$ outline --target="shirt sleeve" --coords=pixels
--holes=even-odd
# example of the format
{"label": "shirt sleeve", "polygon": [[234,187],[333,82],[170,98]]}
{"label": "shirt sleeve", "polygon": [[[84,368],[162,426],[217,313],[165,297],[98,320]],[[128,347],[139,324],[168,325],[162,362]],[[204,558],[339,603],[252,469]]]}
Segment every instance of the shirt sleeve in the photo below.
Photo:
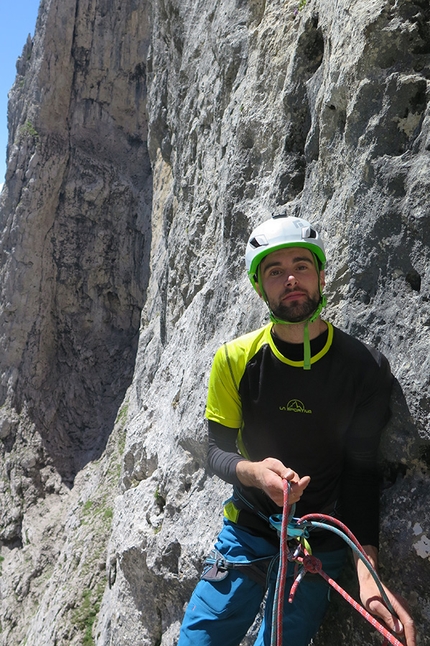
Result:
{"label": "shirt sleeve", "polygon": [[390,416],[389,403],[393,379],[388,362],[382,354],[378,353],[375,357],[376,364],[364,380],[361,396],[348,435],[341,491],[341,507],[342,519],[355,535],[361,544],[379,547],[379,487],[378,454],[381,433]]}
{"label": "shirt sleeve", "polygon": [[226,344],[220,347],[215,355],[209,379],[208,393],[205,414],[206,418],[224,426],[235,429],[241,428],[242,423],[242,407],[238,389],[232,366],[231,359],[228,354],[228,349]]}
{"label": "shirt sleeve", "polygon": [[238,429],[234,429],[223,426],[213,421],[208,421],[208,428],[209,443],[208,452],[208,467],[211,472],[227,482],[234,485],[239,486],[240,482],[236,474],[236,464],[244,458],[238,454],[236,443]]}

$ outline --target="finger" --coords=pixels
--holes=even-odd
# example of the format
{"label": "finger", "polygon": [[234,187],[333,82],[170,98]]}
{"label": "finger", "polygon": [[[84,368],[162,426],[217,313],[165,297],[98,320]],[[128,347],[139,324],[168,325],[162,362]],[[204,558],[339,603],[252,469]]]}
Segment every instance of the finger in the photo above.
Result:
{"label": "finger", "polygon": [[289,481],[292,487],[298,487],[301,489],[305,489],[309,483],[311,478],[308,476],[303,476],[301,479],[296,472],[289,468],[281,475],[282,479]]}
{"label": "finger", "polygon": [[298,482],[300,483],[293,483],[290,488],[289,495],[289,504],[297,503],[301,498],[305,489],[309,483],[310,479],[307,475]]}
{"label": "finger", "polygon": [[409,616],[408,620],[404,621],[404,634],[406,641],[407,646],[416,646],[416,630],[415,625],[413,620]]}
{"label": "finger", "polygon": [[305,476],[300,479],[298,484],[301,490],[304,491],[309,484],[311,480],[312,479],[308,476]]}
{"label": "finger", "polygon": [[416,646],[416,631],[414,621],[409,613],[406,601],[402,598],[400,598],[396,595],[391,594],[390,597],[393,607],[399,619],[398,621],[401,627],[400,633],[402,631],[405,637],[407,646]]}
{"label": "finger", "polygon": [[374,615],[380,617],[389,628],[393,631],[397,633],[403,632],[403,627],[401,623],[398,618],[393,616],[383,602],[379,596],[375,596],[368,599],[366,606],[369,611]]}
{"label": "finger", "polygon": [[287,468],[282,475],[282,479],[289,481],[292,485],[294,482],[298,482],[299,478],[298,474],[296,472],[289,468]]}
{"label": "finger", "polygon": [[391,597],[391,601],[396,615],[391,614],[379,597],[374,597],[368,600],[367,606],[368,610],[373,614],[381,618],[391,631],[397,634],[405,636],[407,646],[416,646],[416,632],[414,622],[403,606],[398,603],[395,597]]}
{"label": "finger", "polygon": [[310,477],[309,476],[305,476],[302,478],[297,482],[292,482],[291,487],[292,491],[302,494],[308,485],[310,481]]}

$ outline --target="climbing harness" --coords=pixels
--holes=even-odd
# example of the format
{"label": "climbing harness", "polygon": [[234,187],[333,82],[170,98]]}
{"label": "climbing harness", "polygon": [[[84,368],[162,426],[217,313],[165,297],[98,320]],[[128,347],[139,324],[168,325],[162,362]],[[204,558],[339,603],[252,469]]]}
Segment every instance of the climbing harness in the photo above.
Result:
{"label": "climbing harness", "polygon": [[[358,603],[330,577],[323,571],[321,561],[311,554],[311,550],[307,539],[309,535],[309,529],[316,528],[325,529],[336,533],[352,548],[354,552],[366,566],[373,578],[384,602],[390,612],[395,615],[394,611],[379,578],[362,547],[350,530],[338,520],[325,514],[308,514],[299,519],[293,517],[295,505],[290,506],[288,501],[290,489],[290,483],[284,480],[284,498],[283,513],[270,517],[271,524],[278,532],[280,536],[280,552],[278,573],[276,582],[272,618],[271,646],[282,646],[282,618],[285,590],[285,585],[288,562],[295,562],[299,568],[290,592],[288,602],[292,602],[298,586],[307,572],[320,575],[374,627],[384,636],[384,645],[389,644],[396,646],[402,646],[401,642],[393,635],[374,617]],[[292,539],[296,540],[292,548]]]}

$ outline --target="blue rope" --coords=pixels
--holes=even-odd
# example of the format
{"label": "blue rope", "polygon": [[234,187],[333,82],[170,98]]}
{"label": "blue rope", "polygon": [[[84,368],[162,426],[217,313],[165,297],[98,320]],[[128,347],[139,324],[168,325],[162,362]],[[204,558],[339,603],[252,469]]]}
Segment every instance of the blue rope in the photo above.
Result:
{"label": "blue rope", "polygon": [[365,565],[372,576],[385,603],[390,612],[396,616],[396,614],[389,600],[377,574],[370,562],[362,553],[355,544],[346,534],[336,527],[317,521],[305,521],[304,529],[308,526],[313,527],[317,527],[331,531],[338,535],[346,542]]}

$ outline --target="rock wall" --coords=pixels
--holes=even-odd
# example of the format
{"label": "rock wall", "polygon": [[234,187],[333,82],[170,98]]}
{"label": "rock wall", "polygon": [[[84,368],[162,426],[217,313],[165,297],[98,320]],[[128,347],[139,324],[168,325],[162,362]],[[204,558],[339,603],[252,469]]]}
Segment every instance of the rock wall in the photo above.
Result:
{"label": "rock wall", "polygon": [[[275,208],[298,213],[318,224],[325,235],[329,257],[326,318],[385,352],[397,379],[393,395],[393,415],[382,442],[382,570],[385,581],[408,599],[419,628],[420,644],[429,644],[430,522],[429,511],[429,257],[430,43],[430,11],[427,0],[307,0],[224,0],[220,2],[169,0],[114,3],[107,0],[42,0],[34,41],[25,45],[10,98],[8,170],[1,202],[1,319],[0,458],[1,515],[0,644],[132,646],[175,645],[185,604],[199,574],[201,561],[221,525],[221,503],[230,489],[205,471],[205,427],[203,419],[206,384],[213,353],[221,342],[262,324],[266,314],[244,275],[243,254],[248,231]],[[315,645],[380,644],[379,636],[340,603],[315,640]],[[242,644],[253,644],[254,629]]]}

